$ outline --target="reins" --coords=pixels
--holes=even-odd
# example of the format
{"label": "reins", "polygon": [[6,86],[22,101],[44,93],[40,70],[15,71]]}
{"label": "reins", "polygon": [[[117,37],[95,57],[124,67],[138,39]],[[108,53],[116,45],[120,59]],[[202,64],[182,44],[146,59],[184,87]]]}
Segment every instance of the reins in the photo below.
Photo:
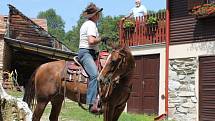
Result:
{"label": "reins", "polygon": [[[123,56],[122,57],[122,58],[119,63],[118,63],[116,67],[110,77],[109,75],[107,81],[103,82],[105,85],[106,86],[108,86],[107,90],[105,94],[105,98],[104,96],[103,100],[108,100],[108,95],[110,92],[111,87],[116,84],[117,84],[117,81],[115,80],[119,80],[119,79],[124,77],[128,75],[127,74],[131,71],[129,71],[125,74],[122,76],[123,75],[118,76],[120,77],[116,79],[111,81],[110,80],[119,68],[125,61],[126,57],[126,55],[122,53],[118,52],[120,51],[114,51],[120,54],[119,55]],[[103,92],[98,93],[100,94]],[[101,91],[100,89],[99,91]]]}

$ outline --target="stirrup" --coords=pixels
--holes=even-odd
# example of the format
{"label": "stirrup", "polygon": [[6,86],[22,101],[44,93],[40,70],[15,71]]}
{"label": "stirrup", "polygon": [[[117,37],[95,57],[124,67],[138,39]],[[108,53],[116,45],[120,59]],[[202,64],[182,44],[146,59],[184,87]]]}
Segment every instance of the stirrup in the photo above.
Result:
{"label": "stirrup", "polygon": [[82,66],[79,61],[79,60],[78,56],[73,57],[74,60],[77,65]]}

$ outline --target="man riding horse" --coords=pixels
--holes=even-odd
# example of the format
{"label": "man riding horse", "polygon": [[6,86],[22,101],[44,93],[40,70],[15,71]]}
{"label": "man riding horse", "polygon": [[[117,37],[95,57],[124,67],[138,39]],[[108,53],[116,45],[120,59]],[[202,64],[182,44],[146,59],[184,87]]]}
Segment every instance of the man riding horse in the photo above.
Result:
{"label": "man riding horse", "polygon": [[99,36],[98,30],[96,24],[98,21],[100,17],[101,11],[104,9],[96,7],[96,5],[92,3],[90,3],[86,8],[83,13],[83,15],[86,19],[86,20],[82,25],[80,29],[80,39],[78,57],[80,62],[89,76],[88,89],[87,91],[86,104],[90,105],[89,106],[89,111],[92,113],[98,113],[102,109],[98,108],[97,102],[98,102],[97,98],[98,90],[98,82],[97,78],[98,74],[98,70],[95,61],[97,58],[98,49],[98,45],[101,41],[105,40],[105,38],[101,39]]}
{"label": "man riding horse", "polygon": [[[66,97],[74,101],[79,103],[82,108],[82,104],[88,103],[89,107],[89,112],[96,114],[101,113],[100,105],[98,108],[97,98],[98,92],[100,96],[100,101],[103,111],[104,121],[117,121],[124,109],[127,101],[130,95],[132,87],[132,82],[129,75],[132,71],[135,66],[135,62],[129,47],[126,46],[122,47],[116,47],[109,55],[98,77],[98,70],[95,61],[98,49],[98,43],[102,41],[105,42],[107,41],[108,37],[101,39],[99,37],[98,31],[95,23],[99,20],[99,16],[102,9],[97,8],[96,5],[91,3],[86,9],[82,15],[88,19],[84,22],[80,30],[80,43],[79,47],[80,49],[78,54],[79,60],[89,76],[88,85],[84,80],[88,77],[82,73],[82,69],[81,66],[77,66],[75,62],[76,59],[69,61],[61,60],[45,63],[39,66],[34,72],[29,80],[25,90],[23,100],[31,107],[35,104],[35,108],[33,112],[32,121],[40,121],[42,115],[48,103],[51,102],[52,107],[49,118],[50,121],[58,121],[58,116],[59,116],[63,101]],[[99,86],[99,93],[98,90],[98,84]]]}

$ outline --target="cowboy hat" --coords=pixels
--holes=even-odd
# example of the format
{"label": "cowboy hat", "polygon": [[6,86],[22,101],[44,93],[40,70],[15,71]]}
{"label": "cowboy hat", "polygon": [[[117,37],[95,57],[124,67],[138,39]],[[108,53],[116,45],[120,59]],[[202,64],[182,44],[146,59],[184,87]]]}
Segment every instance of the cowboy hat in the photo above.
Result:
{"label": "cowboy hat", "polygon": [[86,18],[91,18],[92,17],[99,12],[100,12],[104,9],[102,8],[95,7],[97,6],[93,3],[90,3],[85,9],[83,13],[83,16]]}

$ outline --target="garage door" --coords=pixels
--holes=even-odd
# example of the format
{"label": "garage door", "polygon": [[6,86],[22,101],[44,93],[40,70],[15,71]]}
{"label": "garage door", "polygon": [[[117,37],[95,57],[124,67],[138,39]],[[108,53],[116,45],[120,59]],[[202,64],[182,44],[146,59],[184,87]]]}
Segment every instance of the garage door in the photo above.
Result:
{"label": "garage door", "polygon": [[200,120],[198,121],[215,121],[215,56],[210,56],[206,57],[200,57],[199,62],[199,116]]}
{"label": "garage door", "polygon": [[137,113],[157,114],[158,113],[158,109],[159,99],[158,100],[159,92],[159,66],[160,62],[159,59],[159,55],[149,55],[145,56],[136,56],[135,59],[136,63],[136,67],[133,74],[132,73],[131,77],[133,84],[133,89],[130,97],[128,101],[128,112]]}

